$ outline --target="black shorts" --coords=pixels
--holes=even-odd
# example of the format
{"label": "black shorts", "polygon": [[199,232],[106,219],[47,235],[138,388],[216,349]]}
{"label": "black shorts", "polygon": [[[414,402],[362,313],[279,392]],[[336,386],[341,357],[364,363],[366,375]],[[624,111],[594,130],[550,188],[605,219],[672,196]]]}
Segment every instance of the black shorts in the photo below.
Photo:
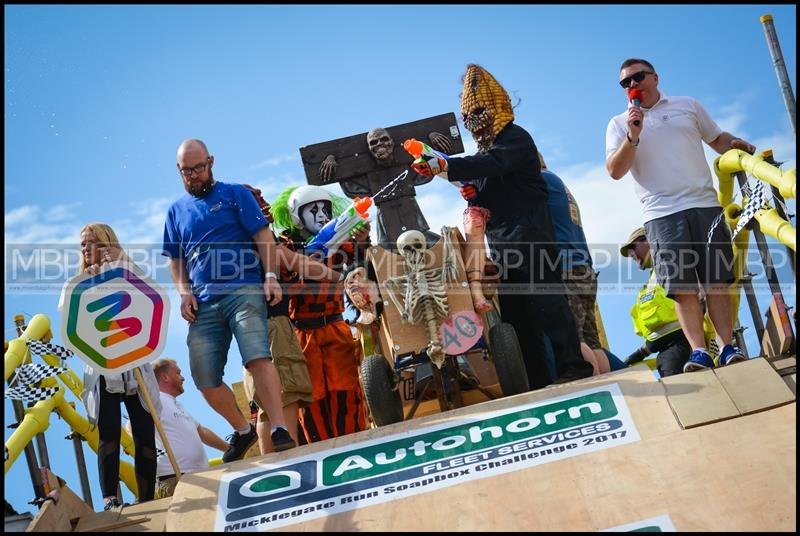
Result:
{"label": "black shorts", "polygon": [[[734,282],[732,241],[730,229],[723,215],[721,207],[693,208],[646,222],[644,226],[650,246],[658,284],[664,287],[669,296],[673,296],[676,291],[698,291],[698,283],[706,287],[711,285],[730,284]],[[708,235],[713,226],[713,234]]]}

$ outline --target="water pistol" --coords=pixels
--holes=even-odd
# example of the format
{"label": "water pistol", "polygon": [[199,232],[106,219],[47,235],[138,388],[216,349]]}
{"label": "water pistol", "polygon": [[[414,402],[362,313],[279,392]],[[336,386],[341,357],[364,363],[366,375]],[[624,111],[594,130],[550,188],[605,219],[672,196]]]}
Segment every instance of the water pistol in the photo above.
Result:
{"label": "water pistol", "polygon": [[411,166],[416,172],[422,175],[435,175],[447,180],[447,155],[433,149],[425,143],[412,138],[405,141],[403,144],[404,149],[415,159]]}
{"label": "water pistol", "polygon": [[306,253],[322,252],[325,259],[338,249],[340,244],[349,238],[352,232],[364,226],[371,219],[368,210],[372,203],[372,197],[367,196],[363,198],[356,197],[352,204],[345,209],[342,214],[328,222],[305,246]]}

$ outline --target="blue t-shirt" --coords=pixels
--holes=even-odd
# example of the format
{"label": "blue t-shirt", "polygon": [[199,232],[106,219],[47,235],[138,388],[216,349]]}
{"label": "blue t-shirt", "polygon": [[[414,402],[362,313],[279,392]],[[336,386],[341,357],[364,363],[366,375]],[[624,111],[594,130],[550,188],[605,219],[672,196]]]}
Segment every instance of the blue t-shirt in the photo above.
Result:
{"label": "blue t-shirt", "polygon": [[569,271],[578,266],[592,266],[592,261],[581,222],[579,210],[576,200],[561,179],[555,174],[547,170],[542,170],[541,174],[547,186],[548,192],[547,204],[552,218],[556,241],[558,245],[562,271]]}
{"label": "blue t-shirt", "polygon": [[163,254],[172,258],[181,258],[185,261],[193,293],[199,302],[206,302],[218,296],[227,294],[246,284],[263,284],[263,271],[253,239],[253,235],[268,224],[251,192],[241,185],[216,182],[206,197],[197,197],[187,194],[172,205],[168,212],[164,231]]}

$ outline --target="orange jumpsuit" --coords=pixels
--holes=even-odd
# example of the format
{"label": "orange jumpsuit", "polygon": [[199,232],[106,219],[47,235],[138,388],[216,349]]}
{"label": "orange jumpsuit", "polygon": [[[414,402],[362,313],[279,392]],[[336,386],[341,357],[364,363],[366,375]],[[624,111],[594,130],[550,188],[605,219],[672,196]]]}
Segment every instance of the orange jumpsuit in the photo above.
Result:
{"label": "orange jumpsuit", "polygon": [[[312,403],[300,410],[300,423],[307,441],[311,443],[359,431],[366,429],[365,409],[358,374],[359,367],[352,332],[341,316],[344,311],[343,286],[341,282],[303,280],[295,274],[281,274],[288,277],[289,285],[289,316],[295,324],[295,331],[306,359],[312,386]],[[290,248],[302,253],[302,242],[284,232],[281,236],[281,241]],[[343,259],[338,253],[325,260],[331,267]]]}

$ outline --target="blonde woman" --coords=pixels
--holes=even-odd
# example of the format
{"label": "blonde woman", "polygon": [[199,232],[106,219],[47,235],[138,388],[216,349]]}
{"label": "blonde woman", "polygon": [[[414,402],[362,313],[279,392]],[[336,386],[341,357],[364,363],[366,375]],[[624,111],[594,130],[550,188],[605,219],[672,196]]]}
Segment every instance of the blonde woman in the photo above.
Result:
{"label": "blonde woman", "polygon": [[[124,401],[130,420],[135,449],[135,472],[138,490],[138,502],[153,500],[155,488],[156,466],[155,430],[153,420],[141,394],[132,370],[112,375],[103,375],[87,365],[84,371],[84,391],[81,398],[86,406],[88,422],[98,427],[99,436],[98,457],[98,469],[105,510],[121,506],[117,498],[119,475],[121,425],[120,403]],[[104,223],[91,223],[84,226],[80,234],[81,255],[79,269],[82,274],[97,274],[101,272],[104,264],[122,260],[130,260],[124,252],[113,229]],[[146,385],[157,411],[161,411],[158,384],[151,366],[147,364],[140,367]],[[63,292],[59,308],[63,315],[65,296]]]}

